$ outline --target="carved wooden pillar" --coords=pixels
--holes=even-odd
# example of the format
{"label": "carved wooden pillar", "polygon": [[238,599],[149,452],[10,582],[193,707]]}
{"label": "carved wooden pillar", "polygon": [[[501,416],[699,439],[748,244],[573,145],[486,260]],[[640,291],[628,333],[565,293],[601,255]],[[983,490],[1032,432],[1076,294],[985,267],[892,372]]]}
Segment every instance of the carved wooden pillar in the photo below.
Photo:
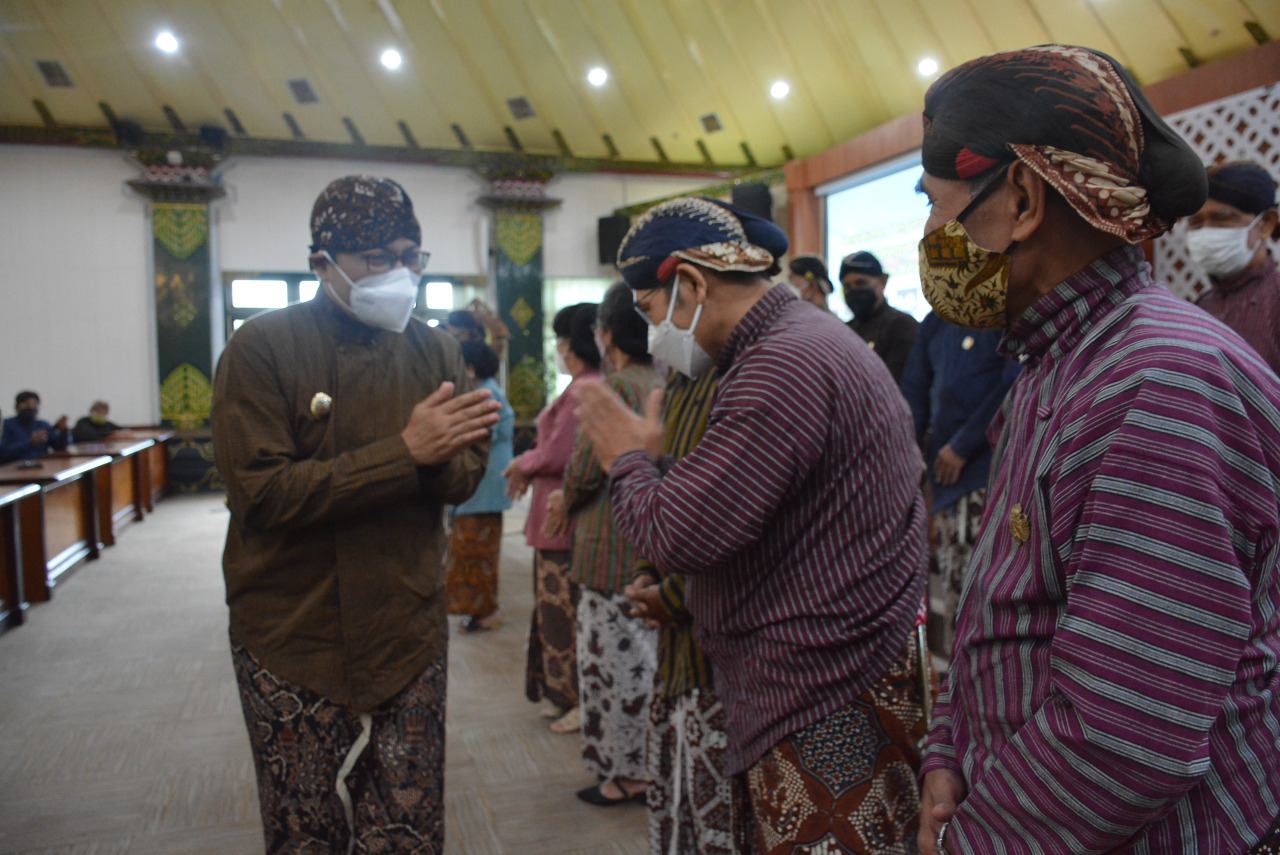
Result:
{"label": "carved wooden pillar", "polygon": [[561,204],[561,200],[545,197],[545,185],[553,176],[552,172],[539,170],[493,170],[480,173],[490,182],[490,192],[479,201],[494,212],[494,249],[492,253],[492,274],[496,287],[498,317],[512,333],[508,345],[508,397],[516,415],[516,453],[533,445],[536,416],[546,402],[549,373],[544,363],[543,260],[543,212]]}
{"label": "carved wooden pillar", "polygon": [[150,202],[159,373],[158,377],[162,424],[179,432],[170,446],[170,484],[175,491],[190,492],[224,487],[214,468],[209,420],[212,398],[213,359],[212,354],[212,260],[210,254],[210,203],[226,194],[204,167],[143,165],[144,176],[127,184]]}

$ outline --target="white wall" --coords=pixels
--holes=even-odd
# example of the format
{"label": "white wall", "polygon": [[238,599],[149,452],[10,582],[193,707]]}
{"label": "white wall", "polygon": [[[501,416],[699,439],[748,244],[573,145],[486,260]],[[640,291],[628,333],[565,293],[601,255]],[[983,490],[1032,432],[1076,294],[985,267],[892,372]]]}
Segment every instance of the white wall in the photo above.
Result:
{"label": "white wall", "polygon": [[12,415],[14,394],[29,387],[41,394],[41,416],[51,421],[66,413],[74,423],[97,397],[109,400],[114,422],[151,422],[158,414],[153,314],[154,291],[149,272],[150,243],[146,204],[124,185],[138,175],[119,152],[0,145],[0,407],[6,417]]}
{"label": "white wall", "polygon": [[309,217],[314,200],[332,179],[347,174],[370,174],[389,177],[403,184],[412,201],[423,231],[423,248],[433,252],[429,270],[445,274],[486,274],[482,227],[489,213],[475,202],[483,193],[487,184],[470,170],[351,161],[253,158],[238,158],[221,172],[221,182],[229,195],[215,204],[221,269],[232,271],[306,271],[310,242]]}
{"label": "white wall", "polygon": [[[239,158],[221,173],[229,197],[217,203],[221,266],[225,271],[305,270],[309,241],[308,218],[313,201],[329,181],[344,174],[367,173],[389,177],[401,183],[412,200],[423,231],[423,247],[433,253],[428,270],[445,275],[487,275],[492,213],[475,201],[487,192],[487,182],[468,169],[330,160]],[[547,185],[547,195],[564,202],[544,215],[544,274],[549,278],[609,276],[613,269],[598,265],[597,218],[610,215],[615,209],[707,186],[712,180],[665,176],[637,176],[606,174],[566,174],[555,178]]]}
{"label": "white wall", "polygon": [[598,265],[597,218],[611,215],[616,209],[702,188],[714,183],[715,179],[694,179],[664,176],[585,175],[574,174],[559,176],[549,183],[547,190],[549,196],[563,200],[563,205],[544,214],[544,275],[549,278],[617,276],[615,267]]}
{"label": "white wall", "polygon": [[[125,423],[153,422],[159,418],[150,235],[146,204],[124,185],[137,174],[119,152],[0,145],[0,371],[0,408],[10,416],[13,394],[26,387],[40,391],[44,416],[82,416],[94,398],[110,400],[113,420]],[[221,180],[229,195],[214,206],[215,289],[221,286],[221,271],[304,271],[310,240],[308,220],[313,200],[330,180],[343,174],[368,173],[392,177],[406,187],[423,228],[423,245],[433,253],[429,271],[457,275],[487,275],[491,213],[476,203],[488,184],[467,169],[334,160],[239,158],[224,167]],[[545,216],[544,273],[549,278],[608,276],[614,271],[597,263],[596,220],[621,207],[705,186],[705,179],[598,174],[561,176],[550,181],[547,194],[564,202]]]}

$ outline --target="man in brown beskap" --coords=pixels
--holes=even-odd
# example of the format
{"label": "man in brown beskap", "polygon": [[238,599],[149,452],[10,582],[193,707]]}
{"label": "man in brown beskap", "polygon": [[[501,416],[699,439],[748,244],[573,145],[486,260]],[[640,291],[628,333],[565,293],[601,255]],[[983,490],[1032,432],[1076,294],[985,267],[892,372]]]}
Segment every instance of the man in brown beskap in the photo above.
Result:
{"label": "man in brown beskap", "polygon": [[456,339],[411,317],[425,260],[419,225],[404,189],[391,180],[354,176],[333,181],[312,209],[310,264],[323,285],[313,300],[256,316],[233,333],[216,372],[212,422],[217,467],[226,482],[230,518],[224,556],[232,654],[256,769],[266,849],[270,853],[368,851],[442,854],[444,842],[443,772],[447,626],[442,558],[445,548],[443,509],[472,495],[486,468],[489,430],[500,418],[487,390],[472,391]]}

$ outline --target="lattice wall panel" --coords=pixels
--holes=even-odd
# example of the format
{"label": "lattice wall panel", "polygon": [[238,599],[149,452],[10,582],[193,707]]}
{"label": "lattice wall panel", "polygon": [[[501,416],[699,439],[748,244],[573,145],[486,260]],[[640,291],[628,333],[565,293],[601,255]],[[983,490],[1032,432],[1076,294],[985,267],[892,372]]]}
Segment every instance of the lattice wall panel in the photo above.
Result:
{"label": "lattice wall panel", "polygon": [[[1274,177],[1280,182],[1280,84],[1273,84],[1167,117],[1168,121],[1192,146],[1207,165],[1229,160],[1252,160],[1266,166]],[[1194,300],[1210,286],[1203,275],[1189,260],[1185,247],[1186,222],[1182,220],[1169,233],[1155,241],[1155,274],[1177,295]]]}

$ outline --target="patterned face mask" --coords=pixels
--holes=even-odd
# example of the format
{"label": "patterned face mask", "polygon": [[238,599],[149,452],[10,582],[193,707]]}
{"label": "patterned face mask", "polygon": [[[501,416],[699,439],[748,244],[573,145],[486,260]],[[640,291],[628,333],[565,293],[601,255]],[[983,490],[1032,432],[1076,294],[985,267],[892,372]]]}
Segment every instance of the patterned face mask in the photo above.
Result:
{"label": "patterned face mask", "polygon": [[1001,182],[1005,173],[1001,169],[995,178],[983,188],[957,217],[927,234],[919,243],[920,276],[924,295],[936,313],[948,322],[972,329],[1003,329],[1007,323],[1005,313],[1011,255],[1017,245],[1016,240],[1003,252],[985,250],[975,244],[963,226],[963,221]]}

